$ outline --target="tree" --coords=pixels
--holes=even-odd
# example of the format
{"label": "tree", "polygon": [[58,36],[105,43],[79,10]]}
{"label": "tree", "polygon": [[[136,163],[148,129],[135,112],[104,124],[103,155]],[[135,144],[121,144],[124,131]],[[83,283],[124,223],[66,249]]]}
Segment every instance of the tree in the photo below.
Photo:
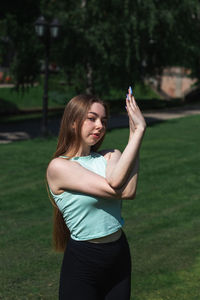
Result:
{"label": "tree", "polygon": [[6,17],[9,27],[8,33],[16,49],[15,60],[12,62],[18,85],[28,81],[33,82],[38,70],[38,61],[42,56],[41,47],[33,32],[33,22],[41,14],[50,19],[56,15],[62,24],[62,33],[59,40],[52,48],[52,55],[64,71],[69,84],[73,85],[78,93],[83,91],[94,92],[101,95],[113,87],[127,88],[130,83],[143,80],[149,76],[161,73],[164,67],[178,65],[192,68],[194,74],[200,76],[199,60],[198,45],[199,19],[200,4],[198,0],[185,0],[181,1],[175,0],[164,1],[154,0],[80,0],[76,1],[68,0],[53,1],[41,0],[35,1],[29,0],[22,13],[19,9],[13,11],[7,10]]}
{"label": "tree", "polygon": [[6,37],[9,41],[10,46],[13,56],[10,63],[11,65],[11,71],[15,79],[16,87],[24,87],[25,83],[33,84],[33,83],[38,75],[39,69],[39,64],[38,57],[39,49],[35,35],[33,25],[35,19],[39,12],[39,7],[38,5],[39,1],[25,1],[16,1],[11,5],[9,5],[9,2],[2,4],[4,5],[3,14],[1,14],[0,18],[3,19],[6,27]]}
{"label": "tree", "polygon": [[62,47],[63,51],[60,57],[62,60],[66,73],[72,84],[76,86],[78,92],[87,89],[88,85],[87,77],[95,88],[95,92],[100,93],[113,87],[117,87],[126,88],[129,83],[142,80],[146,77],[161,73],[164,67],[177,65],[194,68],[196,64],[194,62],[199,59],[198,48],[198,33],[199,21],[197,17],[197,13],[200,3],[196,0],[175,1],[141,0],[108,1],[104,0],[99,1],[93,0],[76,1],[76,5],[63,4],[64,11],[62,15],[64,27],[64,39]]}

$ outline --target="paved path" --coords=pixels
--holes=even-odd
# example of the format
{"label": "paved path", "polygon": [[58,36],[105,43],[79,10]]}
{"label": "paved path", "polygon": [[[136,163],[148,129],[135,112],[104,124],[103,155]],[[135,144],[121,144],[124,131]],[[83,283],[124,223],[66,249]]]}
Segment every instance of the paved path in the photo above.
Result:
{"label": "paved path", "polygon": [[[41,121],[36,119],[37,120],[31,120],[21,121],[4,124],[5,123],[0,123],[0,144],[10,143],[16,141],[38,137],[40,136]],[[184,117],[186,116],[200,114],[200,104],[196,104],[189,106],[185,106],[181,108],[165,109],[161,110],[147,111],[144,112],[144,116],[148,125],[150,125],[170,119]],[[119,128],[123,128],[128,127],[128,118],[126,114],[119,115],[115,115],[110,118],[108,125],[108,129]],[[49,120],[48,127],[52,135],[57,135],[58,133],[60,122],[60,118],[55,117],[50,119]]]}
{"label": "paved path", "polygon": [[148,112],[144,113],[145,117],[153,118],[159,120],[165,120],[177,118],[183,117],[187,116],[200,114],[200,104],[196,104],[196,105],[181,107],[183,108],[176,108],[164,109],[161,111],[156,111]]}

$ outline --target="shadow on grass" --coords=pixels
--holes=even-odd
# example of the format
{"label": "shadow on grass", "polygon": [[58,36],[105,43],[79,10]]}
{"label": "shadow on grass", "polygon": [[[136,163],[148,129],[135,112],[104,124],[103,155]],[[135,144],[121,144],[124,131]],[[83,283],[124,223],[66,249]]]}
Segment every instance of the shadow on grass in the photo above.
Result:
{"label": "shadow on grass", "polygon": [[19,110],[17,106],[18,105],[16,105],[13,103],[7,100],[5,100],[1,98],[0,99],[0,115],[6,114],[9,113],[9,114],[18,112]]}
{"label": "shadow on grass", "polygon": [[[117,115],[112,115],[108,121],[108,124],[107,131],[110,131],[114,129],[129,128],[129,120],[127,115],[125,114],[119,114]],[[155,126],[166,121],[167,120],[162,120],[158,118],[150,117],[145,117],[146,122],[148,127],[150,127]]]}
{"label": "shadow on grass", "polygon": [[[0,124],[0,142],[5,141],[14,141],[26,139],[33,138],[41,137],[41,132],[42,116],[38,114],[39,115],[29,116],[29,118],[25,115],[23,120],[23,116],[11,116],[10,122],[7,116],[5,121],[2,116]],[[129,128],[129,122],[127,114],[121,114],[119,115],[115,115],[111,116],[108,122],[107,132],[110,132],[116,129],[122,129]],[[62,117],[59,113],[48,117],[48,130],[50,136],[58,136],[61,118]],[[146,118],[147,126],[150,127],[155,126],[164,121],[162,120],[150,117]]]}
{"label": "shadow on grass", "polygon": [[[152,109],[154,110],[159,109],[172,108],[177,107],[181,107],[185,104],[182,100],[181,98],[176,98],[172,100],[162,99],[157,99],[151,98],[153,99],[136,99],[137,103],[141,110],[147,110]],[[109,100],[105,102],[107,103],[110,109],[110,112],[111,114],[116,113],[123,112],[125,108],[125,101],[124,101],[121,99],[109,99]]]}

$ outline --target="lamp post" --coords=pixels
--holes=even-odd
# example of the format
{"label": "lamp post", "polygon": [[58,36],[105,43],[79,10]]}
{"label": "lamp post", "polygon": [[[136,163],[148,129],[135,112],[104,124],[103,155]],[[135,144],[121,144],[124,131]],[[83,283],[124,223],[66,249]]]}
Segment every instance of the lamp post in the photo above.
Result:
{"label": "lamp post", "polygon": [[41,129],[42,131],[42,135],[45,136],[48,134],[48,128],[47,124],[48,112],[48,88],[49,68],[49,57],[51,44],[51,40],[56,38],[58,37],[59,29],[60,25],[57,19],[55,19],[50,23],[47,22],[43,16],[41,16],[36,20],[35,25],[35,30],[37,35],[41,40],[44,44],[45,50],[45,55],[44,76],[44,90],[43,97],[42,118],[42,125]]}

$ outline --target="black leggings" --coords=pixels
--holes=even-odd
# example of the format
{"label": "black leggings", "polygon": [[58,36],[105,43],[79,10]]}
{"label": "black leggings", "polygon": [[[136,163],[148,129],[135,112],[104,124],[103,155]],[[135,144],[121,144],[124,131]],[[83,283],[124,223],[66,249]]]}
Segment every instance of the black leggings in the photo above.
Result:
{"label": "black leggings", "polygon": [[130,300],[131,272],[131,261],[129,247],[124,232],[120,238],[120,239],[114,242],[106,243],[93,243],[86,241],[77,241],[70,239],[67,245],[64,255],[61,271],[60,279],[59,300]]}

